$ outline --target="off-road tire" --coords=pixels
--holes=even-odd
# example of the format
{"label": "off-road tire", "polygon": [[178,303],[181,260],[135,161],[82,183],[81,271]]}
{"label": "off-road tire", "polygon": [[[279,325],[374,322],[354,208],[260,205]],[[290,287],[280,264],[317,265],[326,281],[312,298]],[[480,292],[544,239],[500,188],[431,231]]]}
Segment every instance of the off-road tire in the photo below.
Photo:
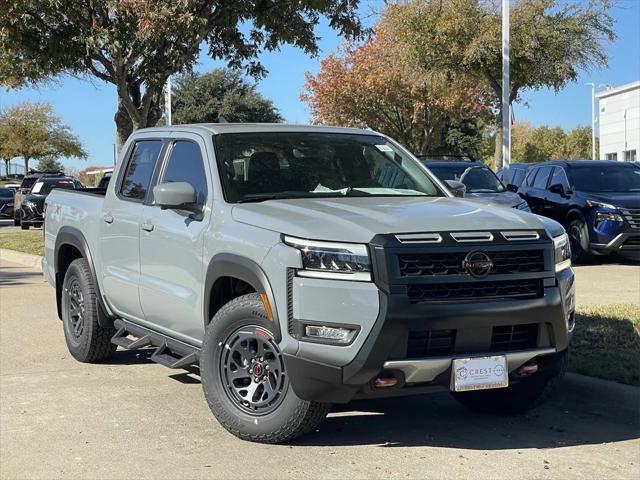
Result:
{"label": "off-road tire", "polygon": [[572,255],[571,262],[578,263],[585,263],[590,261],[593,257],[589,252],[589,238],[586,226],[582,219],[577,218],[571,221],[567,230],[570,239]]}
{"label": "off-road tire", "polygon": [[298,398],[289,383],[283,394],[284,398],[274,410],[261,415],[256,415],[243,411],[229,396],[220,373],[220,359],[227,339],[232,333],[245,326],[256,326],[270,333],[273,339],[274,326],[272,321],[268,320],[262,301],[259,294],[249,294],[237,298],[224,305],[215,315],[206,329],[200,360],[200,371],[204,394],[211,411],[222,426],[232,434],[244,440],[262,443],[280,443],[292,440],[314,429],[323,421],[330,409],[330,404],[307,401]]}
{"label": "off-road tire", "polygon": [[554,393],[566,372],[568,363],[568,352],[564,351],[557,354],[545,365],[544,369],[506,388],[466,392],[452,393],[455,398],[468,409],[479,413],[516,415],[525,412],[542,404]]}
{"label": "off-road tire", "polygon": [[[85,259],[81,258],[73,261],[68,268],[63,281],[62,302],[62,318],[65,340],[69,351],[76,360],[85,363],[90,363],[103,361],[111,357],[118,347],[110,342],[115,333],[115,329],[100,326],[98,320],[100,313],[98,302],[97,291],[88,263]],[[84,313],[82,333],[78,336],[73,334],[70,313],[70,300],[68,294],[69,288],[75,281],[78,285],[84,300]]]}

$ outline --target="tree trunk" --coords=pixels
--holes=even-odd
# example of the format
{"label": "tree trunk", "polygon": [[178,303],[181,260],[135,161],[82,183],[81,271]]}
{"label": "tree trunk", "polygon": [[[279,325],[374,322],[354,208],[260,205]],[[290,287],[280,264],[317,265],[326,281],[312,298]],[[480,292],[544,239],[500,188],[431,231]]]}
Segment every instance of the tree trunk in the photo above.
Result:
{"label": "tree trunk", "polygon": [[122,99],[118,97],[118,109],[114,117],[114,120],[116,124],[116,143],[117,153],[119,154],[128,137],[138,128],[155,127],[162,115],[162,112],[158,105],[158,102],[153,101],[148,111],[146,118],[141,118],[138,124],[135,124],[124,105]]}
{"label": "tree trunk", "polygon": [[10,174],[10,159],[4,159],[5,165],[5,175],[7,178]]}
{"label": "tree trunk", "polygon": [[24,173],[26,176],[29,172],[28,164],[30,159],[27,157],[25,157],[23,158],[24,162]]}
{"label": "tree trunk", "polygon": [[496,131],[495,141],[494,160],[494,166],[496,170],[502,167],[502,126],[500,122]]}

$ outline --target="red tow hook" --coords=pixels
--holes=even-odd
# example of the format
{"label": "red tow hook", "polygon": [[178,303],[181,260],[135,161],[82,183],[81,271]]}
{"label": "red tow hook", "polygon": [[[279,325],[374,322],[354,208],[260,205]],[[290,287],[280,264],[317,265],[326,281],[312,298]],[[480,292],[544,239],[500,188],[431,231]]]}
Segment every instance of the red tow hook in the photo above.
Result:
{"label": "red tow hook", "polygon": [[391,377],[382,378],[384,377],[379,377],[377,378],[376,378],[373,384],[374,388],[386,388],[395,386],[398,382],[397,378]]}

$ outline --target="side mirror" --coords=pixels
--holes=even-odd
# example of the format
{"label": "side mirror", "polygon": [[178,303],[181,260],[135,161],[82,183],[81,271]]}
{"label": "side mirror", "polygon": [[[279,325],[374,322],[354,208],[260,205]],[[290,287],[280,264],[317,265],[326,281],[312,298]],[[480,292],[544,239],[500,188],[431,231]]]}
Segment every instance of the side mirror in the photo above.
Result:
{"label": "side mirror", "polygon": [[445,183],[449,189],[452,194],[456,197],[463,198],[466,192],[466,186],[461,182],[453,180],[445,180]]}
{"label": "side mirror", "polygon": [[565,196],[565,191],[563,185],[561,184],[554,184],[549,187],[549,191],[552,193],[558,194],[563,196],[564,194]]}
{"label": "side mirror", "polygon": [[202,208],[196,202],[196,193],[194,187],[190,184],[186,182],[170,182],[157,185],[153,188],[154,197],[156,204],[160,206],[162,210],[167,209],[183,210],[201,214]]}
{"label": "side mirror", "polygon": [[516,193],[518,191],[518,187],[516,185],[512,184],[507,184],[506,187],[507,190]]}

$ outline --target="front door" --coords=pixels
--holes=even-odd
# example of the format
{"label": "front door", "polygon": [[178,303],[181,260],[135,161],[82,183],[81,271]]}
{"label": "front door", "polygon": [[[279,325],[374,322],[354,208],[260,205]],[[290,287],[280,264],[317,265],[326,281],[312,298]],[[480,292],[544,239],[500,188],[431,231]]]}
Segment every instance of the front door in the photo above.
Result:
{"label": "front door", "polygon": [[143,318],[138,289],[140,274],[139,244],[140,230],[140,220],[144,203],[150,187],[152,178],[163,144],[160,139],[138,140],[130,150],[129,157],[125,159],[124,172],[119,182],[112,182],[105,198],[100,227],[100,248],[103,285],[103,292],[110,306],[120,315],[126,318],[138,320]]}
{"label": "front door", "polygon": [[156,328],[186,342],[198,345],[202,341],[204,330],[202,296],[204,276],[204,238],[211,212],[207,205],[207,199],[211,190],[208,173],[205,167],[206,147],[200,136],[193,135],[172,139],[168,145],[168,152],[157,183],[178,182],[188,182],[195,188],[197,202],[203,206],[203,212],[200,216],[181,210],[162,209],[152,201],[143,207],[141,219],[140,256],[141,267],[140,298],[145,319]]}

